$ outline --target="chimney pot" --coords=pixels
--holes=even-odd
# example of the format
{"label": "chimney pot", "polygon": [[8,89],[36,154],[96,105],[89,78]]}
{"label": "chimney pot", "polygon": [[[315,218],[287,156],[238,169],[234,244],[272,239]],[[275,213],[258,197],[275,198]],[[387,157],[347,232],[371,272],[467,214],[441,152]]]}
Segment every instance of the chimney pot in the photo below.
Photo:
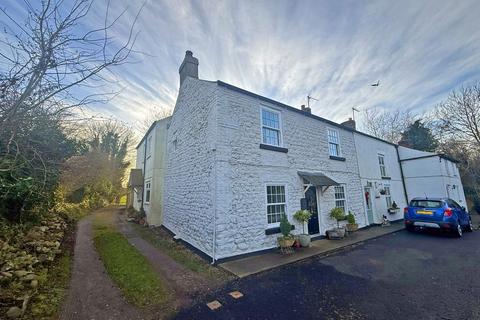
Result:
{"label": "chimney pot", "polygon": [[199,63],[198,59],[194,57],[192,51],[188,50],[187,50],[185,54],[185,57],[179,69],[180,81],[180,87],[184,81],[187,77],[190,77],[198,79],[198,67]]}

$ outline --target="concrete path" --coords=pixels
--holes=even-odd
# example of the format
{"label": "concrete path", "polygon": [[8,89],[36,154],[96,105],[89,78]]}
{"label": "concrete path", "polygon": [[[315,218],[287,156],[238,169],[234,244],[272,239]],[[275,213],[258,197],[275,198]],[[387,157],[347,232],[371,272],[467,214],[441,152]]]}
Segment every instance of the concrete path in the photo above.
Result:
{"label": "concrete path", "polygon": [[364,241],[372,239],[405,229],[404,228],[403,222],[396,222],[387,227],[376,226],[364,229],[361,229],[356,232],[351,234],[342,240],[320,240],[312,241],[311,247],[296,249],[295,254],[283,255],[276,251],[272,251],[265,253],[222,263],[218,265],[241,278],[280,266],[288,264],[317,255],[327,255],[342,249],[359,244]]}
{"label": "concrete path", "polygon": [[128,319],[141,319],[143,318],[139,311],[124,299],[120,291],[109,278],[97,252],[93,244],[92,233],[92,216],[90,215],[79,222],[77,228],[72,275],[69,289],[66,300],[61,312],[60,319],[97,319],[102,320],[113,319],[117,320]]}

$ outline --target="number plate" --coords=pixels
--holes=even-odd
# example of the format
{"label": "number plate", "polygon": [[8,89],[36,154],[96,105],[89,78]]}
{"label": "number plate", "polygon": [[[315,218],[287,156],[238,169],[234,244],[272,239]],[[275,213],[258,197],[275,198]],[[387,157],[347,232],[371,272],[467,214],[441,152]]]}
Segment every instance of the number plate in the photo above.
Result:
{"label": "number plate", "polygon": [[434,213],[431,211],[421,210],[417,210],[416,213],[419,214],[427,215],[431,215]]}

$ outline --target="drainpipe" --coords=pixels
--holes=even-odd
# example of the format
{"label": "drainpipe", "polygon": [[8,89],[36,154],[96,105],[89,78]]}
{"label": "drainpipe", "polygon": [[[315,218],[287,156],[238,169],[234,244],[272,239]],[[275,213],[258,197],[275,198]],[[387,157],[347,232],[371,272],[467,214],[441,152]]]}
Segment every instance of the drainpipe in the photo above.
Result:
{"label": "drainpipe", "polygon": [[404,193],[407,206],[408,206],[408,197],[405,180],[403,171],[403,167],[402,162],[399,155],[398,145],[395,145],[397,156],[398,161],[399,163],[401,176],[403,188],[404,189]]}
{"label": "drainpipe", "polygon": [[142,191],[141,210],[142,211],[144,211],[144,195],[145,189],[144,191],[145,186],[145,182],[146,166],[146,151],[148,136],[148,134],[146,138],[144,141],[144,155],[143,168],[142,181],[143,179]]}
{"label": "drainpipe", "polygon": [[[216,153],[217,149],[217,132],[218,134],[217,125],[218,120],[217,115],[217,105],[218,101],[215,101],[213,108],[214,124],[214,135],[215,141],[212,148],[212,152],[214,152],[213,157],[213,172],[214,176],[213,195],[214,199],[213,204],[213,223],[212,256],[212,260],[211,264],[214,265],[216,260],[216,236],[217,204],[217,157]],[[214,94],[218,96],[217,92]]]}

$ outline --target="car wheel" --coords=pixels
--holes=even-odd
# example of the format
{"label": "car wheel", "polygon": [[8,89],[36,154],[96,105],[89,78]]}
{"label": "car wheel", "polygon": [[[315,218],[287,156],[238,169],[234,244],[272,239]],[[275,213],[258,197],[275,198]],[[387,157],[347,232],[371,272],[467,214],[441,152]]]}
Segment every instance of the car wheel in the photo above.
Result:
{"label": "car wheel", "polygon": [[411,233],[415,232],[415,228],[412,226],[407,226],[405,227],[408,232],[413,232]]}
{"label": "car wheel", "polygon": [[459,237],[459,238],[463,236],[463,232],[461,224],[458,221],[457,226],[457,227],[455,231],[455,236]]}
{"label": "car wheel", "polygon": [[469,222],[465,229],[467,232],[473,232],[473,225],[471,219],[469,219]]}

